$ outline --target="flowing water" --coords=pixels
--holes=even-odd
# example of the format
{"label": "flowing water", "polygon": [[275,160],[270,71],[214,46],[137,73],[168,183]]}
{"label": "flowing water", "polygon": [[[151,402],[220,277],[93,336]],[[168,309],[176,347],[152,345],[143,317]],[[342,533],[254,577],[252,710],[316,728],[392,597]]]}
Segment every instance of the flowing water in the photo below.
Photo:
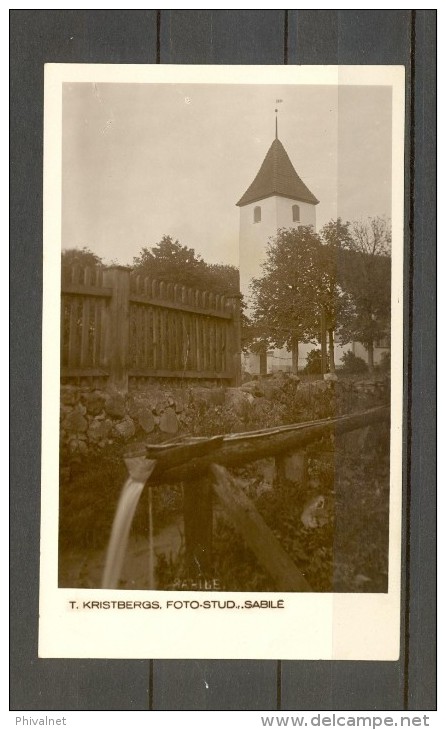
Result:
{"label": "flowing water", "polygon": [[[138,502],[146,482],[152,473],[156,463],[154,460],[149,460],[141,457],[126,460],[130,476],[126,481],[122,490],[114,520],[106,557],[105,567],[102,580],[102,588],[116,588],[120,577],[127,546],[130,529]],[[153,532],[152,508],[151,499],[151,490],[149,490],[149,542],[150,546],[149,571],[149,587],[154,588]]]}

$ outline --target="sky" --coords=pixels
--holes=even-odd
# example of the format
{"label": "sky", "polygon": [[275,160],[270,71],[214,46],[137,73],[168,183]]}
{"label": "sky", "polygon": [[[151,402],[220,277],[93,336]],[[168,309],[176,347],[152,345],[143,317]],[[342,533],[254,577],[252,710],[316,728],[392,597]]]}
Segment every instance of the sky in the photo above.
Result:
{"label": "sky", "polygon": [[278,111],[278,135],[299,175],[320,202],[316,210],[317,228],[339,215],[344,221],[391,214],[391,144],[392,101],[390,86],[240,85],[121,83],[79,83],[63,84],[62,185],[62,249],[87,246],[107,263],[131,264],[142,248],[155,245],[165,235],[170,235],[199,253],[207,262],[238,264],[239,208],[235,205],[255,176],[275,135],[275,107]]}

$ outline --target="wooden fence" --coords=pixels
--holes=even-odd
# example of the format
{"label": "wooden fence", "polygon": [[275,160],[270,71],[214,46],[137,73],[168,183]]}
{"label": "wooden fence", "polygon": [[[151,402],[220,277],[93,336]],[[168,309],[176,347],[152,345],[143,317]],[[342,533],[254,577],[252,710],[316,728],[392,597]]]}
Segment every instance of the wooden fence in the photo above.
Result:
{"label": "wooden fence", "polygon": [[141,276],[124,267],[96,268],[73,266],[62,271],[61,295],[61,376],[63,382],[109,384],[121,390],[127,390],[130,384],[149,378],[198,378],[238,384],[240,379],[240,301],[238,296],[229,297],[214,292],[204,291]]}

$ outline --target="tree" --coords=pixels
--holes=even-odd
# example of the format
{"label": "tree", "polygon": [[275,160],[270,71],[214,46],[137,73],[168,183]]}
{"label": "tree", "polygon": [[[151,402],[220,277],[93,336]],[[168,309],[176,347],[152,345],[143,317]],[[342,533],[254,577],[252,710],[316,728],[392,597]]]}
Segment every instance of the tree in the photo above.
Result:
{"label": "tree", "polygon": [[239,269],[232,265],[219,263],[221,264],[207,264],[207,274],[205,278],[209,283],[209,288],[218,288],[230,295],[236,295],[240,294],[240,284]]}
{"label": "tree", "polygon": [[266,262],[263,266],[264,276],[253,281],[252,288],[254,303],[254,321],[253,330],[257,332],[258,340],[263,337],[265,341],[276,347],[286,346],[292,353],[293,371],[297,370],[298,342],[309,342],[320,337],[324,351],[327,330],[329,335],[330,370],[334,372],[334,333],[351,313],[351,301],[339,285],[338,272],[340,253],[349,243],[349,223],[343,223],[338,219],[327,224],[318,235],[311,226],[280,230],[268,246]]}
{"label": "tree", "polygon": [[321,241],[311,226],[302,226],[298,228],[279,230],[276,237],[269,242],[263,267],[263,276],[252,281],[251,287],[254,303],[251,332],[254,346],[266,348],[268,345],[280,348],[286,346],[292,353],[293,370],[297,371],[298,353],[298,342],[310,342],[318,333],[320,312],[317,300],[317,284],[320,278],[318,269]]}
{"label": "tree", "polygon": [[83,268],[88,266],[93,267],[102,265],[102,259],[85,246],[81,249],[74,248],[62,250],[61,258],[62,268],[68,269],[74,265],[78,265]]}
{"label": "tree", "polygon": [[150,248],[144,247],[138,257],[134,257],[133,264],[134,269],[140,273],[145,273],[153,277],[190,286],[198,286],[200,275],[204,271],[206,266],[201,257],[196,255],[194,250],[181,244],[170,236],[164,235],[159,243]]}
{"label": "tree", "polygon": [[[318,269],[319,273],[318,292],[318,300],[323,316],[323,321],[329,337],[329,368],[331,372],[335,372],[334,341],[334,334],[336,330],[342,333],[352,316],[352,303],[351,298],[341,285],[339,270],[343,259],[343,252],[351,246],[350,222],[343,223],[339,217],[336,221],[332,220],[321,229],[320,234],[322,245],[319,249]],[[326,338],[323,332],[321,337]]]}
{"label": "tree", "polygon": [[368,355],[368,367],[371,372],[374,367],[374,343],[383,333],[389,332],[390,322],[391,298],[391,231],[389,221],[383,217],[374,217],[364,221],[351,223],[351,235],[342,253],[342,264],[339,268],[339,278],[340,284],[352,304],[353,312],[343,327],[342,335],[344,340],[355,340],[360,342],[366,347]]}
{"label": "tree", "polygon": [[219,291],[230,295],[239,294],[239,276],[238,269],[234,266],[222,264],[208,264],[193,249],[181,244],[170,236],[164,235],[159,243],[150,248],[144,247],[139,256],[134,258],[133,264],[135,271],[166,281],[206,290]]}

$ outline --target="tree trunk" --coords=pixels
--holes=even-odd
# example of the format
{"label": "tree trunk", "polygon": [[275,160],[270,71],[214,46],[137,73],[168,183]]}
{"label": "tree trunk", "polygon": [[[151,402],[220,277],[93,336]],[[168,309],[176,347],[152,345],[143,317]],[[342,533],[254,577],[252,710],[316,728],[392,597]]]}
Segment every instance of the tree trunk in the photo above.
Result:
{"label": "tree trunk", "polygon": [[321,315],[321,371],[323,376],[327,372],[326,361],[327,357],[326,338],[326,319],[325,312],[322,308]]}
{"label": "tree trunk", "polygon": [[267,374],[267,349],[263,350],[259,353],[259,374],[262,376],[266,376]]}
{"label": "tree trunk", "polygon": [[335,373],[335,368],[334,345],[334,333],[333,329],[329,329],[328,334],[329,332],[329,369],[331,373]]}
{"label": "tree trunk", "polygon": [[370,373],[373,373],[374,369],[374,352],[373,341],[370,341],[367,346],[368,364],[368,368]]}
{"label": "tree trunk", "polygon": [[295,335],[292,340],[292,373],[297,374],[298,372],[299,345],[298,339]]}

